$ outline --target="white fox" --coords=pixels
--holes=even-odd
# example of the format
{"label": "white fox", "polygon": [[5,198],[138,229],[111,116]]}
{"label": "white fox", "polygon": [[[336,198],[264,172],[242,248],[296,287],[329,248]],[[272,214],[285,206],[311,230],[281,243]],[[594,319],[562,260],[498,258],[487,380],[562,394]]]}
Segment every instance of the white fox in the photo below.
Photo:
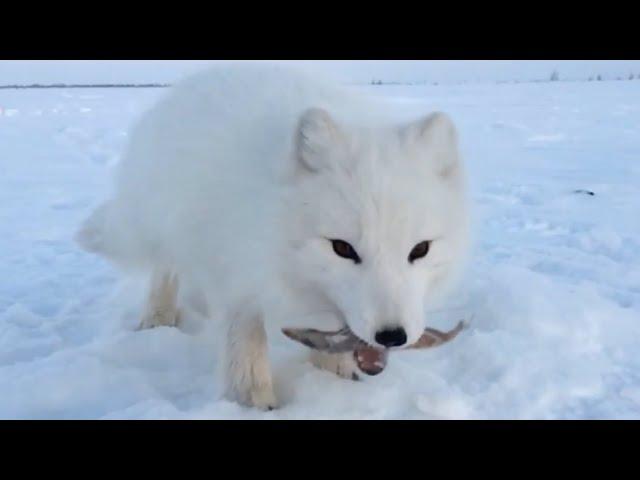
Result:
{"label": "white fox", "polygon": [[[459,154],[456,130],[447,115],[437,113],[400,123],[384,103],[284,66],[264,65],[218,65],[180,82],[137,123],[118,171],[113,196],[86,221],[78,235],[78,242],[87,250],[103,255],[124,269],[149,273],[150,294],[141,325],[145,328],[178,324],[178,289],[185,285],[198,289],[208,306],[224,319],[226,394],[239,402],[264,409],[276,407],[264,322],[315,314],[327,319],[327,328],[346,327],[367,344],[394,350],[416,342],[426,327],[425,310],[447,290],[463,262],[468,238],[465,175]],[[350,378],[359,372],[351,355],[313,352],[312,359],[316,365]]]}

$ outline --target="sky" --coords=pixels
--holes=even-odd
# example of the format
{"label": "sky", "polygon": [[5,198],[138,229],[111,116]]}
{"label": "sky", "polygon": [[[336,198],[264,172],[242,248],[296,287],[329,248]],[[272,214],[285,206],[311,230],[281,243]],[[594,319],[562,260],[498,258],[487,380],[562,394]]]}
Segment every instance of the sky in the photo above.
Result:
{"label": "sky", "polygon": [[[627,78],[631,72],[640,76],[640,61],[634,60],[536,60],[480,60],[398,61],[390,60],[344,61],[330,60],[324,61],[299,60],[283,62],[319,68],[347,81],[359,83],[380,80],[388,82],[432,82],[445,83],[482,82],[548,79],[554,70],[558,71],[562,80],[584,80],[592,76],[601,75],[605,79],[613,79],[620,76]],[[126,82],[139,83],[154,82],[169,83],[216,60],[75,60],[0,60],[0,85],[40,83],[117,83]]]}

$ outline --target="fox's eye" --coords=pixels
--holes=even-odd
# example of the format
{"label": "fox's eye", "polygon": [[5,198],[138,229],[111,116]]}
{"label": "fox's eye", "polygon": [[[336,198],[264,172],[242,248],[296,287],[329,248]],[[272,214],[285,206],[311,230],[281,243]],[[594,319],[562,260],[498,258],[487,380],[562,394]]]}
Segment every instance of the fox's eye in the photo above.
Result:
{"label": "fox's eye", "polygon": [[331,240],[334,252],[339,256],[343,258],[349,259],[353,261],[357,264],[361,263],[361,260],[354,248],[348,243],[344,241],[340,240]]}
{"label": "fox's eye", "polygon": [[429,241],[423,241],[415,246],[411,252],[408,258],[409,262],[412,263],[417,260],[424,257],[428,254],[431,242]]}

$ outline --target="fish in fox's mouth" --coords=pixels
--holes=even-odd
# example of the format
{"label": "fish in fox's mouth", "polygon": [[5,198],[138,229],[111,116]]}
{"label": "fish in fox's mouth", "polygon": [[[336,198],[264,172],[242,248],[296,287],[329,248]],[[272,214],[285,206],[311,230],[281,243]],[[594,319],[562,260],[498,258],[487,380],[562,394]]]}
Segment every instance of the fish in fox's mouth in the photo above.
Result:
{"label": "fish in fox's mouth", "polygon": [[[373,346],[363,341],[347,327],[335,332],[327,332],[311,329],[300,329],[286,328],[282,330],[286,336],[312,349],[334,354],[353,352],[354,358],[360,370],[369,375],[377,375],[383,371],[387,363],[389,350]],[[455,328],[447,332],[443,332],[432,328],[426,328],[418,341],[411,345],[404,347],[404,349],[422,349],[435,347],[452,340],[467,326],[462,320]]]}

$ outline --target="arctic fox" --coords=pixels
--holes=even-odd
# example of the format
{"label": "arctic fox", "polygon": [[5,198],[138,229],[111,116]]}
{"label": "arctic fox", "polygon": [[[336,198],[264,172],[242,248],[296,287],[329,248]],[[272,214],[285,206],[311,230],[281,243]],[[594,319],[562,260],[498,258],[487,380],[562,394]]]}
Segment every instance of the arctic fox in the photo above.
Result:
{"label": "arctic fox", "polygon": [[[268,357],[265,323],[287,314],[290,320],[316,315],[326,319],[328,328],[346,327],[367,344],[382,348],[401,348],[418,340],[426,325],[425,311],[451,284],[464,256],[468,239],[465,176],[453,123],[446,115],[438,112],[399,122],[388,105],[345,87],[281,65],[235,65],[217,65],[182,81],[143,116],[133,130],[117,174],[114,193],[81,227],[77,239],[85,249],[105,256],[126,271],[145,272],[149,277],[149,297],[140,327],[176,326],[179,316],[178,291],[184,287],[197,288],[209,309],[223,320],[226,348],[224,365],[227,396],[241,403],[268,410],[277,406]],[[312,353],[313,364],[352,379],[358,371],[351,355]]]}

